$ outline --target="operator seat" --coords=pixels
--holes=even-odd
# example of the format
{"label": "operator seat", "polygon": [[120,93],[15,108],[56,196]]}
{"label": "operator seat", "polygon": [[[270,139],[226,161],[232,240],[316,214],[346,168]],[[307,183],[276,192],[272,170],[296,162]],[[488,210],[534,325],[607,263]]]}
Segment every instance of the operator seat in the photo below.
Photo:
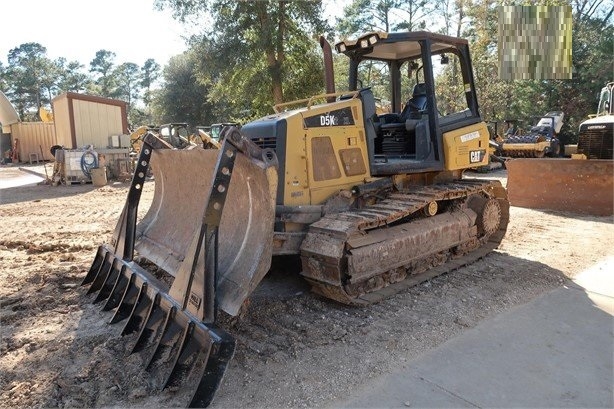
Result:
{"label": "operator seat", "polygon": [[400,115],[401,122],[403,122],[408,119],[410,119],[411,112],[417,112],[415,107],[419,107],[417,111],[424,111],[426,108],[427,99],[426,90],[426,83],[417,83],[413,89],[412,96],[407,103],[404,108]]}
{"label": "operator seat", "polygon": [[[377,146],[381,146],[381,153],[387,155],[411,155],[415,156],[417,153],[417,128],[422,122],[422,129],[424,125],[422,116],[427,104],[426,87],[425,83],[418,83],[414,87],[411,97],[400,114],[387,114],[380,117],[382,124],[380,127],[381,141]],[[420,137],[424,138],[424,131],[418,132]]]}
{"label": "operator seat", "polygon": [[400,114],[394,113],[380,115],[380,121],[384,124],[404,124],[409,119],[419,119],[421,116],[420,112],[425,110],[427,101],[426,94],[426,83],[417,83],[413,89],[411,98],[408,100]]}

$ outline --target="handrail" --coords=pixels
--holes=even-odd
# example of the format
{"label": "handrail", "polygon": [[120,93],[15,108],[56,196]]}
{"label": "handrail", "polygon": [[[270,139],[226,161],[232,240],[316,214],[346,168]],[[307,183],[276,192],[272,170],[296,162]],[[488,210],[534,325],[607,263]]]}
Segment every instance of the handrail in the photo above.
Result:
{"label": "handrail", "polygon": [[347,91],[343,92],[339,92],[320,94],[313,96],[309,98],[297,100],[279,104],[275,104],[273,108],[276,114],[282,112],[280,108],[298,104],[307,103],[307,109],[309,110],[313,104],[314,101],[320,99],[324,99],[332,97],[336,97],[346,95],[352,95],[351,99],[355,99],[358,95],[360,91]]}

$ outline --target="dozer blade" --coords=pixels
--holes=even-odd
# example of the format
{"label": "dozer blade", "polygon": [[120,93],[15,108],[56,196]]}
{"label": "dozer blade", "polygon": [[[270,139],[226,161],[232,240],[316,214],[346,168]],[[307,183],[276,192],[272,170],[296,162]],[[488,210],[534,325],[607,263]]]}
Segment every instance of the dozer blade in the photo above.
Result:
{"label": "dozer blade", "polygon": [[[104,302],[103,310],[114,310],[110,323],[126,321],[121,336],[130,336],[129,353],[140,353],[146,362],[146,369],[160,389],[191,391],[190,407],[205,407],[211,403],[235,349],[235,340],[216,325],[216,315],[219,308],[235,316],[242,304],[269,269],[271,260],[275,201],[277,183],[276,158],[274,152],[260,149],[250,141],[242,137],[236,128],[224,128],[224,144],[217,150],[192,149],[186,150],[174,149],[153,134],[146,135],[126,202],[111,243],[100,246],[91,267],[82,284],[89,285],[88,294],[97,293],[94,302]],[[150,161],[155,179],[155,193],[151,206],[141,222],[136,225],[138,205]],[[174,277],[170,286],[134,261],[135,249],[139,255]]]}
{"label": "dozer blade", "polygon": [[506,162],[508,176],[507,183],[508,195],[511,205],[521,207],[550,210],[566,211],[574,213],[608,216],[613,215],[614,187],[613,160],[580,160],[551,158],[553,159],[514,159]]}

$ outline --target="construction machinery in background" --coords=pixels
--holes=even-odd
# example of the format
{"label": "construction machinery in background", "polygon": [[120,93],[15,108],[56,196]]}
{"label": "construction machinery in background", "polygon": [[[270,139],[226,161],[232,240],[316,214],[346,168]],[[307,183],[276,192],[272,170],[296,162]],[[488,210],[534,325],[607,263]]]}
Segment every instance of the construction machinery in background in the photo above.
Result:
{"label": "construction machinery in background", "polygon": [[506,162],[508,173],[507,185],[510,201],[515,206],[552,210],[558,210],[603,216],[610,216],[614,214],[614,168],[613,164],[614,126],[613,100],[614,82],[610,82],[601,90],[597,113],[581,123],[579,127],[577,153],[571,155],[571,159],[555,159],[525,160],[517,159]]}
{"label": "construction machinery in background", "polygon": [[574,158],[583,159],[600,159],[613,160],[614,136],[614,82],[609,82],[602,88],[598,105],[597,113],[581,123],[579,129],[577,151],[577,155],[582,155]]}
{"label": "construction machinery in background", "polygon": [[192,146],[196,146],[195,138],[190,134],[188,124],[186,123],[170,123],[159,126],[158,137],[170,144],[173,148],[182,149]]}
{"label": "construction machinery in background", "polygon": [[538,121],[531,127],[529,132],[523,132],[517,128],[517,121],[511,120],[505,121],[510,125],[506,131],[500,144],[498,156],[505,157],[532,157],[541,158],[546,156],[551,157],[559,157],[562,149],[558,136],[563,124],[564,113],[559,111],[552,111],[541,117],[535,118]]}
{"label": "construction machinery in background", "polygon": [[[101,245],[83,282],[95,296],[94,302],[104,301],[103,310],[114,310],[111,322],[126,322],[122,334],[130,338],[130,352],[142,354],[155,386],[188,394],[187,405],[205,407],[212,401],[235,347],[235,339],[218,325],[220,312],[236,315],[267,272],[275,255],[300,255],[303,275],[317,294],[344,304],[363,306],[377,302],[418,283],[476,261],[498,246],[506,231],[510,213],[506,191],[498,181],[462,178],[466,169],[488,164],[489,132],[479,113],[468,40],[427,32],[373,33],[335,45],[337,51],[349,58],[349,89],[341,93],[334,90],[331,46],[321,37],[326,71],[326,93],[275,106],[275,113],[237,128],[224,127],[220,136],[221,149],[177,149],[151,131],[145,135],[127,200],[110,243]],[[388,73],[388,89],[393,113],[378,115],[373,89],[363,87],[375,65]],[[462,96],[436,95],[436,90],[444,90],[434,64],[455,64]],[[154,174],[155,194],[149,210],[137,224],[137,210],[150,163]],[[401,80],[405,69],[411,79],[416,66],[422,74],[407,102],[402,96]]]}
{"label": "construction machinery in background", "polygon": [[143,137],[149,132],[155,132],[155,133],[159,132],[159,128],[152,125],[142,125],[131,131],[130,136],[130,145],[131,151],[138,154],[140,151],[142,145]]}
{"label": "construction machinery in background", "polygon": [[231,127],[229,126],[240,128],[240,124],[236,122],[226,122],[222,123],[218,123],[208,126],[196,126],[197,130],[204,148],[207,149],[218,149],[221,147],[222,139],[222,131],[224,127]]}
{"label": "construction machinery in background", "polygon": [[218,149],[221,147],[221,143],[216,139],[211,136],[211,126],[197,126],[196,129],[199,137],[202,143],[203,149]]}
{"label": "construction machinery in background", "polygon": [[211,125],[210,127],[210,131],[211,137],[220,143],[222,142],[222,131],[224,127],[236,127],[240,130],[241,125],[237,122],[224,122],[220,123],[216,123]]}

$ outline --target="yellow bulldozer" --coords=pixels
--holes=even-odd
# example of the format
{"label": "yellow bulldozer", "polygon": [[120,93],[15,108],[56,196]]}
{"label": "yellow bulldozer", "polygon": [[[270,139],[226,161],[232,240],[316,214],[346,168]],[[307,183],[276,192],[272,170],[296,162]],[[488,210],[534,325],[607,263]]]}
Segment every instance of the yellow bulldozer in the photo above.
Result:
{"label": "yellow bulldozer", "polygon": [[[101,245],[83,282],[95,296],[95,302],[104,302],[103,310],[113,311],[111,322],[125,321],[122,334],[129,339],[131,352],[143,355],[157,387],[190,392],[189,406],[202,407],[210,404],[236,347],[234,338],[219,326],[219,313],[236,315],[269,269],[273,256],[294,254],[301,257],[303,277],[319,295],[344,304],[364,306],[381,300],[420,282],[451,271],[483,257],[498,246],[506,232],[509,215],[507,193],[498,181],[462,178],[464,170],[488,163],[489,132],[479,113],[468,42],[463,39],[426,32],[370,32],[357,39],[338,42],[335,50],[349,59],[349,90],[335,92],[332,68],[332,47],[321,37],[326,72],[326,93],[275,107],[275,113],[242,126],[223,128],[220,149],[176,149],[153,133],[146,134],[126,202],[111,242]],[[137,210],[150,163],[155,177],[155,191],[151,207],[137,224]],[[455,64],[458,84],[441,83],[441,64]],[[375,97],[391,101],[392,113],[377,115]],[[403,72],[413,82],[411,95],[403,99]],[[374,67],[387,76],[385,82],[369,83]],[[438,95],[436,90],[450,91],[453,85],[457,91]]]}

